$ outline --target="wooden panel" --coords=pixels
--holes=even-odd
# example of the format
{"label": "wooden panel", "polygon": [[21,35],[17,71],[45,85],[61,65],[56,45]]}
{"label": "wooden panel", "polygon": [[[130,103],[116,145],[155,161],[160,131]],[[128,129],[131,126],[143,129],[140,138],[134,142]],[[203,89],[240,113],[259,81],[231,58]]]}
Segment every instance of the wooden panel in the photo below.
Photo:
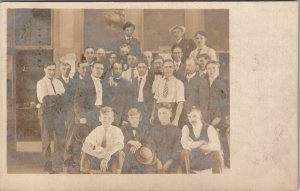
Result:
{"label": "wooden panel", "polygon": [[64,10],[59,10],[60,15],[59,20],[59,26],[57,30],[59,30],[59,47],[62,48],[73,48],[74,46],[74,29],[75,21],[74,10],[68,9],[62,9]]}

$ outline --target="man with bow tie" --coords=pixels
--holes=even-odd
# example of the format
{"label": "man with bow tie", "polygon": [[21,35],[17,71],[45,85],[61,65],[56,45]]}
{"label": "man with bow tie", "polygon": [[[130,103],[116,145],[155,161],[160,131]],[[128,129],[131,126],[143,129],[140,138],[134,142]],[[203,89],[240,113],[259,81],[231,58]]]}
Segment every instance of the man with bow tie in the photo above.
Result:
{"label": "man with bow tie", "polygon": [[120,127],[124,120],[126,120],[126,114],[132,104],[131,91],[131,83],[126,80],[122,78],[122,73],[123,71],[122,64],[115,62],[112,67],[113,71],[113,77],[108,80],[104,82],[103,87],[105,93],[103,96],[103,104],[106,106],[112,107],[114,111],[115,114],[114,119],[114,125]]}
{"label": "man with bow tie", "polygon": [[124,36],[123,38],[118,40],[114,43],[113,49],[116,53],[117,51],[119,56],[120,55],[119,48],[124,44],[128,44],[130,47],[132,53],[134,53],[138,57],[142,56],[141,55],[140,43],[139,40],[134,37],[133,34],[135,30],[135,26],[134,24],[130,22],[126,22],[123,26]]}

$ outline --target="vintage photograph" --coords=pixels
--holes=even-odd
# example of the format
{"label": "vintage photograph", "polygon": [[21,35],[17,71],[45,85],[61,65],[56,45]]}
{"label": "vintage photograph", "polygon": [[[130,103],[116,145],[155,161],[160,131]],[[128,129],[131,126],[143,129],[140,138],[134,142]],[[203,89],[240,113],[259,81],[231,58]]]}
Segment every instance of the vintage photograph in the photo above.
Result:
{"label": "vintage photograph", "polygon": [[203,9],[196,7],[192,9],[79,9],[13,8],[7,9],[7,168],[7,174],[209,174],[213,173],[222,174],[231,170],[230,153],[230,60],[229,9]]}

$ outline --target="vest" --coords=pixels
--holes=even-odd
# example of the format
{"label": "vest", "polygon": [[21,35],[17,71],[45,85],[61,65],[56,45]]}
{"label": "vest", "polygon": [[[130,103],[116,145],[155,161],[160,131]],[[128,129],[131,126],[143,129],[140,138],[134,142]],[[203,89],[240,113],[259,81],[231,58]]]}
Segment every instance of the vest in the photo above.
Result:
{"label": "vest", "polygon": [[203,122],[201,123],[203,124],[199,138],[196,138],[194,134],[192,125],[190,123],[187,125],[189,130],[189,134],[190,138],[194,141],[199,141],[201,140],[206,141],[208,142],[209,140],[207,132],[207,130],[209,126],[209,125]]}

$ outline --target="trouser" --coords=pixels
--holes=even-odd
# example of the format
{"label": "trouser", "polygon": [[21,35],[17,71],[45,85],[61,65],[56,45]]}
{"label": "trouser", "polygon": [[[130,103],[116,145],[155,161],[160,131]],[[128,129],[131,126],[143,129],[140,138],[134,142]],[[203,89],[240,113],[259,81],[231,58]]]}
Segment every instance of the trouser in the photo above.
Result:
{"label": "trouser", "polygon": [[[51,110],[51,108],[47,108],[43,105],[39,108],[38,112],[38,116],[40,124],[41,131],[42,149],[42,153],[43,163],[44,169],[49,170],[53,168],[61,168],[63,163],[63,155],[66,130],[64,126],[64,120],[61,114],[55,112],[55,110]],[[52,139],[54,143],[54,147],[53,156],[51,154],[51,148],[50,146]]]}
{"label": "trouser", "polygon": [[110,172],[116,174],[120,174],[122,170],[123,165],[125,156],[124,152],[120,150],[121,151],[118,151],[111,156],[111,158],[108,163],[108,170],[105,172],[100,172],[100,167],[101,161],[102,159],[97,158],[86,153],[82,152],[82,155],[80,167],[80,171],[84,173],[108,173]]}
{"label": "trouser", "polygon": [[144,126],[148,127],[150,123],[150,112],[148,108],[146,106],[144,102],[138,102],[137,105],[137,109],[140,111],[141,115],[141,124],[142,122]]}
{"label": "trouser", "polygon": [[199,149],[193,149],[192,151],[186,150],[182,150],[181,153],[180,159],[183,172],[190,173],[191,170],[203,170],[212,168],[212,173],[221,173],[222,171],[222,158],[220,152],[221,151],[213,151],[207,154],[205,154]]}

